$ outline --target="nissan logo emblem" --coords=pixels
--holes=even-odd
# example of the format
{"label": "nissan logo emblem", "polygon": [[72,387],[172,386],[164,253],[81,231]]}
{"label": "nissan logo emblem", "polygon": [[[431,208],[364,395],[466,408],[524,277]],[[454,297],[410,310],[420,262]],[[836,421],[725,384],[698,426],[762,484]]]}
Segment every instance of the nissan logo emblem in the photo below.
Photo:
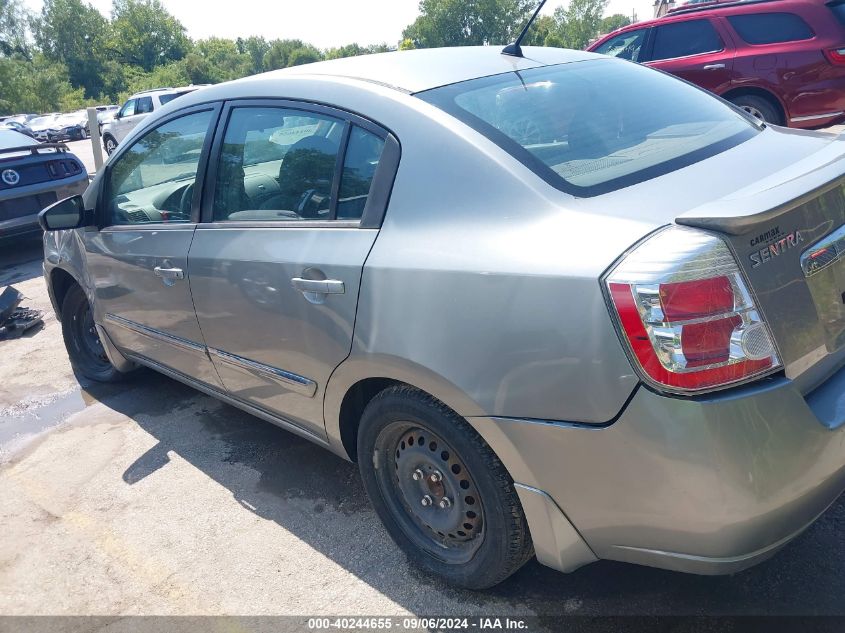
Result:
{"label": "nissan logo emblem", "polygon": [[4,183],[10,186],[14,186],[18,184],[20,180],[20,176],[16,170],[10,169],[5,169],[0,176],[0,177]]}

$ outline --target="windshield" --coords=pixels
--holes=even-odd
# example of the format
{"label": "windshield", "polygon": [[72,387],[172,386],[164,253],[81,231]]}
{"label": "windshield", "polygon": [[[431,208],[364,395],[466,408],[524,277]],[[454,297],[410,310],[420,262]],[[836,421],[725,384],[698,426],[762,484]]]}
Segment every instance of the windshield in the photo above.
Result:
{"label": "windshield", "polygon": [[667,75],[630,62],[601,59],[539,68],[472,80],[419,93],[419,97],[449,112],[498,144],[554,186],[579,196],[598,195],[652,178],[710,157],[750,138],[760,129],[739,112],[703,91]]}

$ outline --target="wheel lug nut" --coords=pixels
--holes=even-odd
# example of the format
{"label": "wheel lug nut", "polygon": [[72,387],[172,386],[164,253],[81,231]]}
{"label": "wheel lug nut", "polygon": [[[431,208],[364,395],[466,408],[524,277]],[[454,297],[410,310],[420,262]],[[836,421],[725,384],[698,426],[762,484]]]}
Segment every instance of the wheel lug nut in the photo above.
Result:
{"label": "wheel lug nut", "polygon": [[432,500],[430,496],[428,495],[424,495],[426,496],[422,497],[421,502],[422,506],[427,507],[431,505],[432,504]]}
{"label": "wheel lug nut", "polygon": [[420,481],[424,477],[423,473],[420,469],[416,469],[412,474],[412,479],[415,481]]}
{"label": "wheel lug nut", "polygon": [[430,479],[433,483],[437,483],[441,481],[442,480],[442,476],[440,472],[436,471],[430,475]]}
{"label": "wheel lug nut", "polygon": [[448,497],[444,497],[440,500],[439,504],[440,508],[441,508],[445,509],[450,507],[451,505],[451,501]]}

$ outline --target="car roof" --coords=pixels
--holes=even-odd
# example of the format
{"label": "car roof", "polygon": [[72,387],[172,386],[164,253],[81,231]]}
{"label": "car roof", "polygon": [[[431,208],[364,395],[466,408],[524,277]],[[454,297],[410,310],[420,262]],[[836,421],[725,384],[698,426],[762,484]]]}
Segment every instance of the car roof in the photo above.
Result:
{"label": "car roof", "polygon": [[391,87],[409,93],[414,93],[475,78],[550,65],[580,61],[596,57],[591,53],[566,49],[541,47],[523,47],[524,58],[520,58],[501,54],[502,46],[490,46],[439,48],[398,51],[344,58],[292,67],[265,73],[254,78],[270,80],[296,76],[331,76],[363,80]]}
{"label": "car roof", "polygon": [[656,25],[676,21],[725,15],[757,13],[769,13],[779,11],[800,11],[802,6],[823,4],[823,0],[739,0],[734,2],[693,4],[686,8],[682,6],[660,17],[634,23],[618,29],[597,40],[590,48],[605,40],[610,35],[615,35]]}
{"label": "car roof", "polygon": [[0,150],[3,150],[11,148],[35,145],[40,144],[35,140],[17,131],[10,128],[0,128]]}

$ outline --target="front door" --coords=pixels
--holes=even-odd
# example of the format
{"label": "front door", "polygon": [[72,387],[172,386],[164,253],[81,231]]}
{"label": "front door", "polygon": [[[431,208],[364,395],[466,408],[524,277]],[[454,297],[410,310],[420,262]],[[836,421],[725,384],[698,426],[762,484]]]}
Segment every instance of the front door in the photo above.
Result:
{"label": "front door", "polygon": [[104,327],[115,344],[128,355],[180,373],[222,389],[213,366],[206,352],[191,298],[187,258],[199,213],[199,188],[196,183],[210,140],[210,130],[216,120],[218,108],[208,106],[173,116],[135,141],[109,163],[98,208],[101,230],[83,233],[94,296],[95,320]]}
{"label": "front door", "polygon": [[371,124],[328,108],[280,105],[276,102],[256,102],[227,107],[221,120],[228,122],[216,140],[203,209],[203,223],[198,226],[188,259],[195,308],[212,360],[229,394],[319,437],[325,437],[322,404],[325,387],[331,373],[350,352],[362,267],[376,238],[378,223],[367,222],[386,199],[370,192],[383,176],[375,174],[384,153],[386,134]]}

